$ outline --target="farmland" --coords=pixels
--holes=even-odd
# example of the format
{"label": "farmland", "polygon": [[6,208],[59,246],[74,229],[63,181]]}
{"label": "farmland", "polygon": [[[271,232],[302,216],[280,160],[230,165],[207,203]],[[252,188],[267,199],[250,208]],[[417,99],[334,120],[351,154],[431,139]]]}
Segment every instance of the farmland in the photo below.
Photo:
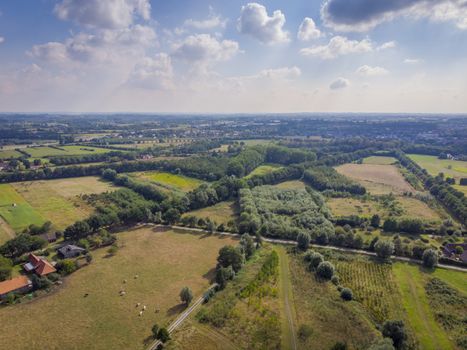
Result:
{"label": "farmland", "polygon": [[87,194],[104,192],[113,189],[112,185],[102,181],[95,177],[83,177],[75,179],[64,179],[40,181],[20,182],[11,185],[29,204],[36,211],[45,219],[51,221],[57,229],[63,229],[77,220],[84,219],[92,213],[93,208],[86,204],[79,196]]}
{"label": "farmland", "polygon": [[199,218],[209,218],[218,224],[222,224],[226,225],[230,221],[236,221],[238,217],[238,208],[236,203],[232,201],[224,201],[212,206],[206,207],[201,209],[190,211],[183,216],[193,215]]}
{"label": "farmland", "polygon": [[134,174],[133,175],[152,182],[168,189],[183,191],[184,192],[188,192],[196,188],[203,183],[201,180],[196,179],[181,175],[174,174],[166,172],[153,171],[149,172],[145,172]]}
{"label": "farmland", "polygon": [[[184,309],[177,296],[182,286],[190,286],[196,298],[209,286],[218,250],[225,244],[234,244],[231,238],[177,233],[171,231],[157,232],[150,228],[143,228],[118,234],[120,249],[117,255],[107,259],[105,249],[94,252],[93,262],[66,279],[65,284],[53,293],[33,301],[12,307],[0,309],[0,322],[3,328],[1,346],[10,349],[22,349],[32,346],[36,348],[76,348],[77,344],[82,348],[104,349],[115,348],[143,349],[145,339],[150,335],[152,325],[156,322],[162,325],[166,324]],[[142,317],[138,317],[139,309],[135,308],[137,302],[147,305],[148,309]],[[29,330],[20,337],[17,336],[17,329],[25,327]],[[128,293],[122,298],[118,292],[123,286]],[[61,327],[50,327],[59,320]],[[128,280],[128,284],[122,284],[124,279]],[[133,278],[138,273],[138,279]]]}
{"label": "farmland", "polygon": [[251,173],[244,177],[247,179],[252,177],[256,175],[264,175],[269,173],[273,171],[281,168],[282,167],[275,165],[270,164],[266,165],[262,165],[253,170]]}
{"label": "farmland", "polygon": [[371,194],[382,194],[395,193],[412,192],[415,190],[406,181],[398,169],[398,168],[393,165],[369,164],[345,164],[335,168],[338,172],[358,182],[362,185],[366,187]]}
{"label": "farmland", "polygon": [[455,178],[457,183],[459,179],[463,177],[467,177],[467,161],[459,161],[447,159],[440,159],[435,156],[413,154],[409,154],[408,157],[410,158],[423,168],[427,170],[429,174],[435,176],[442,172],[447,177],[451,177]]}
{"label": "farmland", "polygon": [[274,187],[281,189],[292,189],[290,190],[297,189],[305,189],[306,186],[304,182],[303,181],[295,180],[290,180],[292,181],[287,181],[274,185]]}
{"label": "farmland", "polygon": [[14,150],[0,150],[0,160],[4,159],[17,158],[23,155],[21,153]]}
{"label": "farmland", "polygon": [[26,153],[30,154],[32,158],[42,158],[54,156],[79,155],[92,154],[103,153],[107,153],[111,151],[104,148],[100,148],[85,146],[68,146],[52,147],[42,146],[40,147],[31,147],[23,149]]}
{"label": "farmland", "polygon": [[371,157],[364,158],[362,162],[364,164],[369,164],[386,165],[390,165],[396,163],[397,161],[398,160],[393,157],[381,156],[369,156]]}

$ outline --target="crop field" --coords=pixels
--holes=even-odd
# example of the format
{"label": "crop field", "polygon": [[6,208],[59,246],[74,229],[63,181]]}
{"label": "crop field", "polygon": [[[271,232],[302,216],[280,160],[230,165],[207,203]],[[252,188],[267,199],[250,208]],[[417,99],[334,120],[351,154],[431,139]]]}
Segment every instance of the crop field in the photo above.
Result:
{"label": "crop field", "polygon": [[193,178],[188,177],[183,175],[179,175],[166,172],[154,171],[150,171],[133,174],[133,175],[150,181],[165,188],[179,190],[184,192],[188,192],[196,188],[203,183],[203,181]]}
{"label": "crop field", "polygon": [[[199,297],[209,285],[214,272],[218,251],[223,245],[236,244],[231,238],[165,231],[159,232],[152,228],[142,228],[118,234],[120,248],[116,255],[109,258],[105,249],[94,251],[92,263],[66,278],[64,285],[52,293],[30,302],[0,309],[0,324],[2,324],[2,336],[0,340],[0,348],[13,350],[29,348],[42,349],[144,349],[151,334],[151,328],[154,324],[167,325],[186,307],[179,300],[179,291],[186,285],[192,289],[195,299]],[[147,310],[139,317],[140,308],[136,307],[136,302],[147,306]],[[127,292],[125,296],[118,295],[121,288]],[[19,337],[18,329],[28,329]]]}
{"label": "crop field", "polygon": [[73,145],[69,146],[56,146],[59,148],[45,147],[30,147],[23,150],[32,156],[32,158],[40,158],[52,156],[82,155],[88,154],[107,153],[111,151],[111,150],[103,148],[92,147],[88,146],[78,146]]}
{"label": "crop field", "polygon": [[26,228],[32,224],[36,224],[40,225],[46,221],[43,216],[28,203],[22,195],[18,193],[12,185],[8,184],[0,184],[0,215],[4,220],[14,231],[19,232]]}
{"label": "crop field", "polygon": [[445,159],[439,159],[435,156],[412,154],[408,154],[408,157],[417,163],[418,165],[427,170],[430,175],[435,176],[442,172],[448,177],[452,177],[456,179],[456,183],[458,183],[459,178],[467,177],[467,161],[460,161]]}
{"label": "crop field", "polygon": [[292,190],[297,189],[305,189],[306,186],[304,182],[299,180],[290,180],[292,181],[287,181],[274,185],[274,187],[281,189],[288,189]]}
{"label": "crop field", "polygon": [[85,218],[92,213],[93,208],[86,204],[79,196],[86,194],[101,193],[110,190],[114,188],[112,184],[102,181],[97,177],[82,177],[78,178],[50,180],[33,181],[14,183],[10,185],[44,218],[52,222],[57,229],[62,229],[78,220]]}
{"label": "crop field", "polygon": [[193,215],[199,218],[209,218],[214,221],[218,224],[222,224],[226,225],[230,221],[235,221],[238,217],[238,213],[239,211],[237,203],[233,201],[224,201],[215,205],[203,208],[197,210],[191,211],[182,216]]}
{"label": "crop field", "polygon": [[275,170],[282,168],[281,166],[270,164],[266,165],[262,165],[254,169],[251,173],[246,176],[245,175],[245,179],[251,178],[252,176],[259,175],[264,175],[269,173]]}
{"label": "crop field", "polygon": [[393,165],[367,164],[345,164],[337,167],[336,170],[343,175],[355,180],[367,188],[368,191],[372,194],[385,194],[392,193],[415,192],[411,185],[407,183],[397,167]]}
{"label": "crop field", "polygon": [[[411,265],[404,263],[395,263],[393,268],[394,274],[402,296],[401,301],[407,313],[407,317],[410,325],[414,332],[421,348],[426,349],[453,349],[454,347],[446,333],[436,321],[434,313],[430,308],[429,302],[425,290],[425,285],[429,274],[422,271],[419,265]],[[465,273],[459,272],[456,277],[460,279],[465,279]],[[455,273],[453,270],[448,272]]]}
{"label": "crop field", "polygon": [[330,349],[337,341],[346,342],[350,349],[365,349],[379,336],[370,320],[364,307],[359,302],[343,302],[334,285],[329,282],[320,281],[306,268],[301,255],[290,255],[290,273],[298,327],[307,326],[311,328],[311,334],[307,339],[299,340],[298,349]]}
{"label": "crop field", "polygon": [[381,156],[371,156],[363,159],[363,164],[370,164],[385,165],[389,165],[393,164],[397,162],[397,159],[393,157]]}
{"label": "crop field", "polygon": [[0,160],[4,159],[17,158],[22,156],[22,154],[21,153],[14,150],[0,150]]}

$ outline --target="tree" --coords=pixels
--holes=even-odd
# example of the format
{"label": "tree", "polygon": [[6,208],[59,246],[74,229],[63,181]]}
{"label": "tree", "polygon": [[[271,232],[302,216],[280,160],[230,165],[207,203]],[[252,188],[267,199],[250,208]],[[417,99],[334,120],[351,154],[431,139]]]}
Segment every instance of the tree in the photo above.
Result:
{"label": "tree", "polygon": [[386,240],[378,240],[375,245],[375,249],[377,256],[383,260],[386,260],[390,258],[390,257],[394,252],[394,246],[393,242]]}
{"label": "tree", "polygon": [[343,288],[341,291],[340,295],[343,300],[349,301],[353,299],[353,295],[352,291],[348,288]]}
{"label": "tree", "polygon": [[165,212],[164,217],[165,221],[171,225],[175,224],[178,220],[179,221],[181,215],[180,214],[179,210],[178,210],[175,208],[170,208]]}
{"label": "tree", "polygon": [[324,261],[319,264],[316,271],[318,276],[327,280],[329,280],[331,279],[333,275],[335,270],[334,265],[327,261]]}
{"label": "tree", "polygon": [[193,294],[190,288],[186,287],[183,287],[179,295],[182,302],[184,302],[188,305],[190,304],[193,298]]}
{"label": "tree", "polygon": [[433,249],[426,249],[422,255],[423,265],[428,268],[432,268],[436,266],[438,263],[438,256],[437,252]]}
{"label": "tree", "polygon": [[304,250],[308,249],[311,239],[309,234],[306,232],[300,232],[297,236],[297,245],[299,249]]}
{"label": "tree", "polygon": [[215,279],[217,284],[218,284],[220,289],[224,289],[227,284],[228,281],[233,279],[235,275],[235,273],[231,266],[227,267],[228,268],[221,267],[216,270],[216,275]]}
{"label": "tree", "polygon": [[227,268],[227,267],[231,266],[236,273],[240,270],[244,262],[244,257],[240,249],[232,246],[225,246],[220,249],[219,254],[217,260],[220,266]]}
{"label": "tree", "polygon": [[0,255],[0,281],[3,281],[9,279],[11,276],[13,265],[11,260]]}
{"label": "tree", "polygon": [[168,342],[166,341],[170,340],[170,335],[168,331],[165,327],[161,327],[163,328],[160,328],[157,335],[157,339],[159,340],[163,343]]}
{"label": "tree", "polygon": [[372,227],[378,228],[380,226],[381,220],[379,215],[378,214],[374,214],[371,218],[371,226],[374,226]]}
{"label": "tree", "polygon": [[313,252],[309,259],[310,263],[309,265],[311,270],[313,270],[317,268],[320,263],[324,261],[324,260],[323,256],[319,253],[317,252]]}
{"label": "tree", "polygon": [[384,337],[392,339],[393,344],[396,349],[401,349],[404,347],[407,337],[407,335],[403,321],[395,320],[392,320],[384,322],[383,327],[382,333]]}
{"label": "tree", "polygon": [[255,250],[255,244],[253,238],[247,233],[246,233],[242,235],[240,242],[240,244],[242,248],[245,255],[245,258],[248,259],[254,254]]}
{"label": "tree", "polygon": [[76,262],[70,259],[65,259],[58,262],[57,262],[56,266],[57,270],[61,272],[64,275],[66,275],[70,274],[76,270],[77,268]]}
{"label": "tree", "polygon": [[396,220],[391,218],[389,218],[385,220],[383,226],[383,230],[386,232],[393,232],[397,231],[398,227],[398,224]]}
{"label": "tree", "polygon": [[156,324],[154,324],[151,330],[153,335],[153,338],[156,339],[158,335],[159,330],[159,326]]}

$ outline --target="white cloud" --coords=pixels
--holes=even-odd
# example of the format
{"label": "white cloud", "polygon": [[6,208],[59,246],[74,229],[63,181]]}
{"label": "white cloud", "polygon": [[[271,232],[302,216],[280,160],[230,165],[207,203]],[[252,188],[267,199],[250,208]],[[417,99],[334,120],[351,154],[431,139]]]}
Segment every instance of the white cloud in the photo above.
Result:
{"label": "white cloud", "polygon": [[333,59],[339,56],[346,55],[354,53],[362,53],[369,52],[373,51],[373,46],[372,42],[368,39],[364,39],[360,41],[354,40],[350,40],[345,37],[339,36],[333,36],[327,45],[315,46],[308,48],[304,48],[300,50],[300,54],[307,56],[311,56],[318,57],[322,59]]}
{"label": "white cloud", "polygon": [[154,58],[148,57],[144,58],[136,64],[126,84],[133,86],[146,89],[169,89],[173,88],[173,69],[170,56],[165,53],[158,53]]}
{"label": "white cloud", "polygon": [[0,37],[0,44],[4,42],[5,40],[5,38],[1,36]]}
{"label": "white cloud", "polygon": [[385,43],[384,43],[377,47],[376,50],[379,51],[394,48],[398,45],[397,44],[395,41],[390,41]]}
{"label": "white cloud", "polygon": [[259,78],[282,79],[295,79],[301,76],[301,71],[298,67],[294,66],[292,67],[285,67],[273,69],[267,69],[260,71],[258,75],[256,76]]}
{"label": "white cloud", "polygon": [[208,34],[197,34],[195,35],[191,35],[187,37],[181,42],[175,45],[174,48],[173,56],[187,61],[207,62],[212,61],[223,61],[229,59],[239,52],[239,46],[237,42],[229,40],[223,40],[221,41]]}
{"label": "white cloud", "polygon": [[187,27],[192,27],[192,28],[204,30],[218,28],[225,28],[225,27],[227,23],[227,19],[225,19],[221,16],[215,13],[212,7],[209,7],[209,14],[208,18],[204,20],[200,20],[188,19],[184,22],[184,26]]}
{"label": "white cloud", "polygon": [[338,78],[329,85],[329,88],[332,90],[342,89],[347,87],[350,85],[350,81],[344,78]]}
{"label": "white cloud", "polygon": [[315,23],[312,18],[307,17],[306,16],[300,25],[299,28],[297,35],[297,38],[302,41],[306,41],[319,38],[322,34],[318,28],[317,29]]}
{"label": "white cloud", "polygon": [[59,3],[55,5],[54,12],[61,20],[70,20],[82,25],[97,28],[115,29],[127,27],[133,23],[134,19],[138,16],[145,20],[150,20],[151,6],[149,0],[63,0]]}
{"label": "white cloud", "polygon": [[360,74],[360,75],[369,77],[372,76],[380,76],[389,74],[389,71],[384,68],[377,66],[372,67],[367,65],[363,65],[356,70],[356,73]]}
{"label": "white cloud", "polygon": [[422,62],[422,60],[415,58],[406,58],[404,61],[404,63],[409,64],[417,64],[421,62]]}
{"label": "white cloud", "polygon": [[269,16],[265,7],[257,3],[249,3],[243,7],[242,5],[240,19],[239,17],[237,27],[240,33],[249,35],[266,44],[275,44],[289,41],[289,33],[283,30],[283,27],[286,21],[285,16],[279,9],[273,12],[272,16]]}

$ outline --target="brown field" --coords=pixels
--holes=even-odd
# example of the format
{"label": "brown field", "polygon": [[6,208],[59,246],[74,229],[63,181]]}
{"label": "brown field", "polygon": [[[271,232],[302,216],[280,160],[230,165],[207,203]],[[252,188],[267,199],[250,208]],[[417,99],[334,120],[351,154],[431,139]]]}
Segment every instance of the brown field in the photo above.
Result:
{"label": "brown field", "polygon": [[406,182],[396,166],[392,165],[370,164],[346,164],[336,167],[336,169],[339,173],[355,180],[367,188],[368,191],[372,194],[384,194],[393,193],[414,192],[414,190],[410,184]]}
{"label": "brown field", "polygon": [[[0,323],[2,327],[2,334],[0,338],[0,349],[144,349],[151,334],[151,327],[155,324],[166,325],[178,315],[184,308],[179,299],[179,292],[183,286],[190,286],[196,300],[209,285],[214,271],[218,251],[222,246],[236,243],[232,238],[185,233],[176,233],[172,231],[158,232],[153,228],[141,228],[118,234],[120,248],[116,255],[110,258],[106,257],[106,248],[93,252],[93,262],[65,279],[65,284],[50,294],[31,301],[0,309]],[[140,308],[134,306],[139,302],[148,307],[141,318],[139,315]],[[127,293],[124,297],[119,296],[119,291],[122,287]],[[84,298],[85,292],[90,294]]]}
{"label": "brown field", "polygon": [[102,181],[97,177],[81,177],[77,178],[21,182],[12,184],[16,191],[44,218],[51,221],[57,229],[62,229],[77,220],[85,218],[92,213],[93,208],[86,204],[79,196],[84,194],[99,193],[114,189],[114,186],[109,183]]}
{"label": "brown field", "polygon": [[238,216],[239,209],[234,201],[224,201],[212,206],[188,212],[182,216],[193,215],[199,218],[209,218],[214,221],[218,224],[226,224],[233,219],[235,221]]}
{"label": "brown field", "polygon": [[306,186],[304,182],[299,180],[292,180],[290,181],[286,181],[275,185],[273,186],[282,189],[304,189]]}

